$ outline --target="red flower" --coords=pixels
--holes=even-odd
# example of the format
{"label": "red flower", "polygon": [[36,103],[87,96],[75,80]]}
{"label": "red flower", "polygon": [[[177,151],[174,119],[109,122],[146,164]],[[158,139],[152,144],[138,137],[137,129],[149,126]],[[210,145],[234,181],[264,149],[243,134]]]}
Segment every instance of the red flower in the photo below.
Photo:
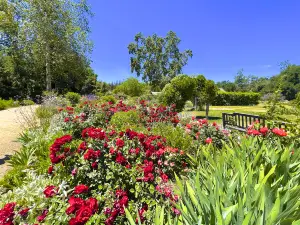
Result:
{"label": "red flower", "polygon": [[77,185],[74,190],[74,194],[79,194],[83,193],[88,192],[89,188],[88,186],[81,184],[79,185]]}
{"label": "red flower", "polygon": [[8,203],[2,208],[4,209],[0,209],[0,224],[9,225],[13,225],[13,221],[15,213],[14,214],[14,209],[16,205],[16,203],[12,202],[14,203]]}
{"label": "red flower", "polygon": [[23,217],[27,216],[28,212],[30,209],[28,208],[26,208],[24,209],[20,211],[19,210],[19,214]]}
{"label": "red flower", "polygon": [[84,206],[84,200],[80,198],[77,198],[73,196],[71,196],[68,202],[69,202],[70,206],[67,208],[66,213],[68,215],[72,214],[73,213],[79,209],[83,204]]}
{"label": "red flower", "polygon": [[85,203],[85,205],[92,209],[92,212],[95,213],[98,211],[98,204],[97,199],[93,198],[89,198]]}
{"label": "red flower", "polygon": [[263,128],[259,128],[261,129],[259,130],[262,135],[266,135],[268,133],[269,129],[266,127],[261,127]]}
{"label": "red flower", "polygon": [[248,129],[247,134],[250,135],[257,136],[261,134],[258,130],[252,129]]}
{"label": "red flower", "polygon": [[161,176],[161,177],[163,181],[164,182],[168,182],[168,176],[167,175],[163,173]]}
{"label": "red flower", "polygon": [[283,136],[287,136],[287,134],[284,129],[274,128],[273,127],[272,131],[275,135],[283,137]]}
{"label": "red flower", "polygon": [[213,142],[212,138],[208,137],[205,141],[206,144],[209,144]]}
{"label": "red flower", "polygon": [[93,169],[97,169],[98,167],[98,163],[97,162],[93,162],[91,166],[92,166]]}
{"label": "red flower", "polygon": [[44,209],[41,215],[37,217],[38,222],[43,222],[45,219],[48,213],[48,210],[46,209]]}
{"label": "red flower", "polygon": [[123,165],[127,163],[127,162],[126,158],[121,154],[123,153],[118,152],[116,158],[116,163]]}
{"label": "red flower", "polygon": [[124,141],[123,140],[118,138],[116,141],[116,145],[121,148],[124,146]]}
{"label": "red flower", "polygon": [[44,191],[44,194],[46,198],[49,198],[55,196],[57,193],[58,189],[57,187],[53,185],[50,185],[46,187]]}
{"label": "red flower", "polygon": [[70,120],[70,118],[66,117],[64,120],[64,122],[69,122]]}
{"label": "red flower", "polygon": [[82,206],[76,213],[76,220],[82,224],[85,224],[93,214],[93,210],[90,207],[86,206]]}
{"label": "red flower", "polygon": [[52,174],[53,170],[53,166],[51,165],[48,169],[48,174]]}

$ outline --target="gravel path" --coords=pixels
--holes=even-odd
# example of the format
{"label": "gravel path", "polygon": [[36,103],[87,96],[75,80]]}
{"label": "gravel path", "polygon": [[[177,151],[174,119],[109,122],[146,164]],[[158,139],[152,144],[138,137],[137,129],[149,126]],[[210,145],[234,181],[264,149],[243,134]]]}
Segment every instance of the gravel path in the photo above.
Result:
{"label": "gravel path", "polygon": [[17,138],[26,125],[26,121],[32,116],[34,111],[37,106],[22,106],[24,107],[13,108],[6,110],[0,111],[0,177],[2,177],[9,168],[5,160],[8,160],[11,155],[20,148],[20,143],[17,142]]}

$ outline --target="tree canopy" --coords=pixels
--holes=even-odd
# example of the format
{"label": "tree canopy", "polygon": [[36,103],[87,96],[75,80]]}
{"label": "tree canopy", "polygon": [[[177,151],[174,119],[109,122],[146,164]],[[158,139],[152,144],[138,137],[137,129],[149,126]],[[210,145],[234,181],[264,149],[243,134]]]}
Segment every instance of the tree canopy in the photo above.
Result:
{"label": "tree canopy", "polygon": [[85,0],[76,1],[72,0],[60,1],[62,0],[29,0],[17,1],[1,0],[0,3],[0,71],[1,75],[0,82],[0,96],[5,98],[17,95],[26,96],[33,96],[40,93],[45,89],[49,90],[54,89],[59,92],[74,91],[83,93],[92,89],[88,86],[87,81],[96,83],[96,76],[89,66],[88,54],[92,46],[88,36],[89,32],[88,21],[88,17],[91,15],[90,10]]}
{"label": "tree canopy", "polygon": [[188,63],[188,59],[192,57],[192,50],[187,50],[180,52],[179,48],[180,40],[177,36],[175,32],[169,31],[166,37],[160,37],[156,34],[146,37],[139,33],[135,36],[134,42],[130,43],[128,47],[129,53],[132,55],[130,59],[131,63],[131,73],[136,72],[138,77],[142,75],[143,81],[148,82],[153,86],[157,86],[158,85],[162,88],[169,82],[178,74],[182,73],[182,68]]}

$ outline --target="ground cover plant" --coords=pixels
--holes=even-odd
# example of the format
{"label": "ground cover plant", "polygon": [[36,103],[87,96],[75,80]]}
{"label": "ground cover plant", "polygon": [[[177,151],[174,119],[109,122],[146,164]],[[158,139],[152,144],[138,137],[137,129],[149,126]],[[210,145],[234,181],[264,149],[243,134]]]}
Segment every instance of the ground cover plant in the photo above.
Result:
{"label": "ground cover plant", "polygon": [[123,101],[100,103],[93,101],[85,101],[73,106],[59,106],[56,111],[48,114],[39,109],[38,114],[49,121],[33,129],[26,131],[21,138],[23,146],[21,151],[12,157],[10,162],[14,170],[1,180],[0,222],[7,224],[127,224],[241,224],[256,224],[257,220],[261,224],[277,224],[297,221],[299,209],[299,149],[293,143],[290,132],[276,128],[265,128],[258,124],[249,127],[247,134],[235,134],[223,129],[216,123],[211,123],[205,119],[190,118],[181,120],[175,109],[175,105],[170,106],[152,105],[143,100],[127,106]]}

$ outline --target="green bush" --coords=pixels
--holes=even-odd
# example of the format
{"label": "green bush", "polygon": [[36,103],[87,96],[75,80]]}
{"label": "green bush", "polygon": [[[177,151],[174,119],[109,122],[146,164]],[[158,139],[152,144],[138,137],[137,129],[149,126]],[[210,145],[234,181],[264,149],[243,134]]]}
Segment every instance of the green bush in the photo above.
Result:
{"label": "green bush", "polygon": [[26,106],[34,105],[35,104],[32,100],[26,99],[27,100],[23,100],[21,103],[21,105]]}
{"label": "green bush", "polygon": [[178,112],[182,111],[185,105],[185,102],[191,98],[195,91],[196,85],[196,84],[195,80],[191,77],[187,75],[179,75],[172,79],[170,83],[166,85],[162,91],[162,92],[159,97],[161,103],[167,105],[175,104],[176,105],[176,109]]}
{"label": "green bush", "polygon": [[147,85],[138,81],[138,79],[134,78],[128,78],[127,80],[122,83],[113,90],[114,93],[123,93],[129,96],[133,97],[140,96],[146,91]]}
{"label": "green bush", "polygon": [[11,107],[15,107],[19,105],[20,104],[16,101],[11,100],[13,99],[5,100],[0,98],[0,110],[3,110]]}
{"label": "green bush", "polygon": [[23,183],[23,181],[26,176],[26,172],[24,172],[25,167],[23,166],[17,166],[7,172],[6,173],[3,178],[1,178],[0,182],[0,186],[6,189],[11,190],[16,187],[18,187],[22,185]]}
{"label": "green bush", "polygon": [[68,92],[65,96],[70,102],[72,105],[75,105],[79,103],[81,96],[80,94],[73,92]]}
{"label": "green bush", "polygon": [[232,105],[236,106],[241,105],[256,105],[259,103],[260,95],[259,93],[249,92],[227,92],[220,91],[217,95],[212,103],[214,105],[221,106],[228,105]]}
{"label": "green bush", "polygon": [[118,112],[113,115],[110,122],[111,125],[114,126],[117,131],[124,131],[127,129],[135,129],[135,130],[142,127],[141,125],[140,127],[140,119],[139,114],[135,111],[131,110],[127,112]]}
{"label": "green bush", "polygon": [[100,101],[104,103],[106,102],[110,102],[114,104],[118,101],[116,99],[113,95],[106,95],[102,97],[101,96]]}
{"label": "green bush", "polygon": [[159,135],[166,138],[167,144],[167,145],[171,147],[176,148],[187,151],[193,151],[193,138],[189,135],[186,133],[184,128],[178,126],[174,127],[174,125],[166,123],[156,123],[151,130],[151,134],[152,133],[156,135]]}

